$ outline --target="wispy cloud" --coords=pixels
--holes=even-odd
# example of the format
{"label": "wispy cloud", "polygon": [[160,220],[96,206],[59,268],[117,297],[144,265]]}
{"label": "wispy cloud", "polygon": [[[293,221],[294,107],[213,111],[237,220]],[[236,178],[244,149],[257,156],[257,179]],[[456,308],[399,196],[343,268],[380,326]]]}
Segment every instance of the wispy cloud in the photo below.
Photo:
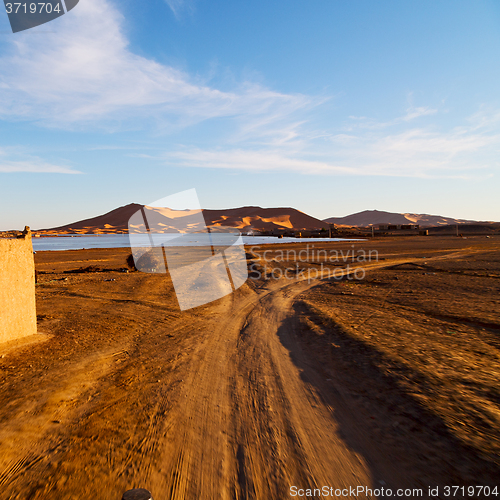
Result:
{"label": "wispy cloud", "polygon": [[500,123],[500,110],[489,106],[482,105],[479,110],[470,117],[468,121],[471,125],[472,130],[476,131],[483,130],[498,130]]}
{"label": "wispy cloud", "polygon": [[[124,18],[108,0],[85,0],[72,13],[57,20],[57,33],[44,35],[43,39],[20,32],[9,44],[0,59],[0,118],[11,120],[29,120],[53,127],[75,127],[103,125],[113,129],[140,127],[153,121],[164,127],[179,128],[213,118],[234,118],[246,116],[249,122],[264,115],[269,119],[279,120],[299,109],[310,106],[313,99],[306,96],[279,93],[253,83],[243,82],[231,91],[224,91],[198,83],[185,72],[133,53],[123,32]],[[181,0],[170,0],[172,9],[180,8]]]}
{"label": "wispy cloud", "polygon": [[[392,133],[383,133],[383,129],[362,130],[355,133],[324,136],[318,135],[315,140],[278,144],[274,142],[257,150],[253,149],[233,148],[208,150],[186,149],[168,153],[160,158],[170,165],[201,168],[216,168],[253,171],[290,171],[306,174],[335,175],[361,175],[429,178],[469,178],[489,176],[500,167],[500,133],[484,128],[479,130],[475,126],[457,127],[447,131],[439,131],[432,127],[408,128]],[[483,119],[484,123],[491,124],[491,120]]]}
{"label": "wispy cloud", "polygon": [[437,114],[438,110],[426,106],[416,107],[411,105],[406,109],[406,113],[391,120],[382,122],[378,120],[364,116],[348,116],[351,121],[346,127],[346,130],[363,129],[370,129],[375,130],[388,128],[426,116]]}
{"label": "wispy cloud", "polygon": [[54,165],[39,159],[38,160],[12,161],[4,161],[0,160],[0,173],[45,173],[68,174],[80,174],[81,172],[74,170],[70,168],[58,165]]}
{"label": "wispy cloud", "polygon": [[[407,103],[394,118],[382,120],[365,116],[350,117],[343,124],[339,115],[325,121],[325,109],[315,115],[319,105],[324,105],[329,98],[277,92],[257,83],[246,81],[230,86],[230,90],[223,90],[179,70],[133,52],[124,33],[124,19],[110,0],[85,0],[70,15],[57,19],[57,33],[36,37],[20,32],[8,42],[0,57],[0,119],[15,121],[30,121],[44,126],[93,130],[98,127],[119,131],[123,129],[150,129],[154,123],[161,131],[177,130],[209,120],[223,124],[218,131],[210,131],[217,147],[206,147],[193,135],[185,142],[186,147],[174,147],[160,159],[169,164],[189,167],[263,171],[290,171],[308,174],[377,175],[419,177],[468,177],[491,172],[499,167],[500,111],[483,108],[460,126],[453,124],[451,128],[438,128],[434,117],[441,112],[430,106],[414,106],[412,93],[407,96]],[[25,171],[75,173],[71,168],[44,163],[41,159],[11,159],[0,164],[1,172]],[[190,5],[183,0],[166,0],[174,14]]]}
{"label": "wispy cloud", "polygon": [[407,109],[407,111],[406,115],[401,118],[402,121],[410,121],[420,117],[425,116],[436,114],[438,110],[427,107],[411,107]]}
{"label": "wispy cloud", "polygon": [[498,158],[500,139],[500,134],[480,134],[456,129],[448,132],[441,132],[416,128],[393,134],[359,137],[357,143],[351,147],[345,147],[337,152],[350,165],[356,167],[359,173],[367,175],[381,175],[415,177],[468,178],[482,176],[499,166]]}
{"label": "wispy cloud", "polygon": [[51,164],[38,157],[21,153],[13,148],[0,148],[0,173],[16,173],[20,172],[43,173],[76,174],[82,174],[78,171],[66,166]]}
{"label": "wispy cloud", "polygon": [[176,17],[179,17],[180,13],[187,10],[191,12],[194,10],[193,4],[191,0],[165,0],[165,1],[172,11]]}
{"label": "wispy cloud", "polygon": [[355,172],[340,165],[335,165],[331,163],[303,158],[294,157],[281,150],[271,150],[253,151],[241,149],[213,150],[190,149],[189,151],[179,151],[167,154],[163,157],[168,163],[188,167],[207,168],[230,169],[262,172],[267,171],[279,171],[318,174],[341,173],[347,174]]}

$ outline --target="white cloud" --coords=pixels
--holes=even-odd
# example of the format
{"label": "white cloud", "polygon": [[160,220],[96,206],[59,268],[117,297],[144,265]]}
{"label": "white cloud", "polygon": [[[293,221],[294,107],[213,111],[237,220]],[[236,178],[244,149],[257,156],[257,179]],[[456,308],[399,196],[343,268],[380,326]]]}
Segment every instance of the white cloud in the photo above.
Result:
{"label": "white cloud", "polygon": [[4,148],[0,148],[0,173],[32,172],[33,173],[49,173],[72,174],[80,174],[80,172],[69,167],[49,163],[38,157],[25,154],[13,148],[6,149]]}
{"label": "white cloud", "polygon": [[319,134],[312,142],[302,141],[281,144],[273,143],[271,147],[263,147],[259,150],[231,149],[202,150],[198,149],[186,149],[166,154],[162,159],[170,165],[203,168],[216,168],[253,171],[272,171],[299,172],[305,174],[336,175],[361,175],[440,178],[467,178],[488,176],[500,166],[500,134],[486,130],[479,130],[474,127],[456,127],[449,131],[440,131],[430,128],[412,128],[389,134],[382,133],[381,129],[364,130],[357,134],[337,134],[326,137]]}
{"label": "white cloud", "polygon": [[294,157],[281,150],[272,150],[252,151],[239,149],[223,150],[211,150],[191,149],[187,151],[177,151],[164,156],[168,163],[180,166],[204,168],[230,169],[252,171],[277,171],[307,173],[311,174],[350,173],[355,173],[341,165],[335,165],[331,163]]}
{"label": "white cloud", "polygon": [[436,133],[417,129],[413,129],[402,133],[373,139],[365,138],[359,152],[345,151],[344,156],[350,164],[357,163],[362,174],[420,177],[469,178],[484,174],[480,171],[498,166],[497,158],[500,135],[486,137],[479,135],[464,136],[453,132],[449,133]]}
{"label": "white cloud", "polygon": [[50,164],[39,159],[34,160],[14,161],[4,161],[0,160],[0,173],[19,173],[23,172],[28,173],[47,173],[70,174],[80,174],[81,172],[63,166]]}
{"label": "white cloud", "polygon": [[469,119],[473,130],[493,130],[498,129],[500,122],[500,110],[489,107],[482,105],[479,110],[479,111],[473,114]]}
{"label": "white cloud", "polygon": [[[299,109],[310,106],[313,100],[307,96],[278,93],[255,84],[243,83],[235,90],[228,92],[194,82],[186,73],[133,53],[130,49],[122,28],[124,21],[121,15],[108,0],[84,0],[69,14],[55,21],[56,33],[46,33],[43,37],[35,36],[28,32],[18,33],[0,57],[0,118],[12,120],[32,120],[48,126],[62,127],[105,124],[109,127],[140,127],[141,120],[156,120],[163,126],[182,127],[212,118],[246,116],[249,122],[264,115],[268,118],[281,119]],[[172,0],[172,9],[181,4]]]}
{"label": "white cloud", "polygon": [[403,118],[402,116],[401,120],[406,121],[410,121],[414,119],[418,118],[422,116],[432,115],[437,113],[437,109],[433,109],[426,107],[421,107],[413,108],[415,107],[411,107],[407,109],[407,113]]}
{"label": "white cloud", "polygon": [[411,106],[406,109],[406,115],[400,116],[388,121],[382,122],[375,119],[364,116],[349,116],[349,119],[355,123],[349,124],[346,128],[346,130],[351,131],[355,129],[367,129],[378,130],[402,124],[416,119],[425,116],[433,115],[439,112],[438,110],[424,106],[420,107],[415,107]]}
{"label": "white cloud", "polygon": [[172,11],[176,17],[178,17],[181,11],[186,9],[191,11],[193,10],[193,6],[190,0],[166,0],[165,1]]}
{"label": "white cloud", "polygon": [[[483,108],[463,126],[441,131],[428,120],[439,111],[427,106],[414,106],[411,93],[404,112],[392,119],[381,121],[364,116],[351,118],[346,126],[336,128],[330,124],[342,119],[335,115],[325,127],[313,128],[310,112],[327,99],[295,94],[284,94],[250,82],[233,85],[233,90],[223,91],[194,79],[184,72],[132,52],[123,31],[124,18],[109,0],[84,0],[69,14],[53,22],[56,32],[35,36],[28,31],[9,38],[0,58],[0,119],[33,121],[51,127],[95,129],[100,126],[117,130],[124,128],[145,129],[153,123],[164,129],[177,129],[211,119],[226,118],[224,132],[213,134],[217,148],[200,147],[195,137],[192,147],[175,150],[161,158],[171,164],[196,167],[264,171],[290,171],[308,174],[379,175],[418,177],[449,177],[477,175],[478,169],[498,169],[500,135],[497,131],[500,112]],[[0,172],[24,171],[74,173],[72,169],[47,163],[37,158],[11,159],[0,163]],[[166,0],[175,14],[190,4],[182,0]],[[326,121],[324,109],[317,119]]]}

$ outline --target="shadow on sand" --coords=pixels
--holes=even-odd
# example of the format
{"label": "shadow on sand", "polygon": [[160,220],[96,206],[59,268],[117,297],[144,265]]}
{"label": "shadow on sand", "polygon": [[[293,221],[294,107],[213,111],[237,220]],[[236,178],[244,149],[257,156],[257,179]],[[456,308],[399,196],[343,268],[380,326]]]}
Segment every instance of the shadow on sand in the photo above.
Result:
{"label": "shadow on sand", "polygon": [[322,326],[323,332],[320,339],[311,339],[300,323],[300,316],[315,314],[300,301],[295,304],[293,316],[285,320],[278,330],[278,335],[282,344],[290,353],[292,361],[300,369],[302,381],[314,387],[326,405],[333,407],[333,417],[338,425],[339,435],[352,450],[363,456],[372,474],[374,488],[383,485],[387,488],[422,488],[426,499],[429,486],[439,486],[439,498],[443,493],[444,485],[482,485],[497,486],[500,475],[500,469],[495,463],[480,455],[477,450],[462,443],[447,427],[441,418],[427,409],[413,396],[407,393],[398,381],[409,371],[408,367],[391,359],[371,346],[351,336],[338,325]]}

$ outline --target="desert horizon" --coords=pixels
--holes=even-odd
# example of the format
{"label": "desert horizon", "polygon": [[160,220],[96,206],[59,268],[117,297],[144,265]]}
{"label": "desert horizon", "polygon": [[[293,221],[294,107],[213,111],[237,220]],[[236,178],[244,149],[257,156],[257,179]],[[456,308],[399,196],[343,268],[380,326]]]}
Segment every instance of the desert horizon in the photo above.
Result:
{"label": "desert horizon", "polygon": [[125,233],[129,231],[128,223],[130,216],[142,208],[152,213],[150,216],[158,219],[158,232],[176,228],[177,219],[195,217],[201,213],[207,226],[211,227],[224,226],[233,227],[243,232],[283,230],[297,231],[304,230],[324,230],[331,225],[341,228],[368,228],[372,226],[397,225],[418,225],[423,228],[429,228],[442,226],[484,224],[489,225],[493,228],[500,223],[492,221],[478,221],[425,214],[395,213],[373,210],[366,210],[343,217],[332,217],[322,220],[316,219],[297,209],[290,207],[265,207],[249,206],[226,209],[190,209],[174,210],[168,207],[154,207],[132,203],[95,217],[48,229],[32,229],[37,234],[104,234]]}

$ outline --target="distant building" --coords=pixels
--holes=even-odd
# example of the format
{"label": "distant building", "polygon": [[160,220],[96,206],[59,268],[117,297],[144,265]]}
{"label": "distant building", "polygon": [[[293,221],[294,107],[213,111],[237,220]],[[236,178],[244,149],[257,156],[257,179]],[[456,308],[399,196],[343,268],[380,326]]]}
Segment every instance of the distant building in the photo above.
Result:
{"label": "distant building", "polygon": [[409,230],[418,230],[420,226],[418,225],[420,224],[404,224],[400,225],[392,224],[379,224],[378,226],[378,230],[381,231],[388,231]]}
{"label": "distant building", "polygon": [[312,231],[303,230],[301,231],[296,233],[296,237],[300,238],[311,237],[312,235]]}

